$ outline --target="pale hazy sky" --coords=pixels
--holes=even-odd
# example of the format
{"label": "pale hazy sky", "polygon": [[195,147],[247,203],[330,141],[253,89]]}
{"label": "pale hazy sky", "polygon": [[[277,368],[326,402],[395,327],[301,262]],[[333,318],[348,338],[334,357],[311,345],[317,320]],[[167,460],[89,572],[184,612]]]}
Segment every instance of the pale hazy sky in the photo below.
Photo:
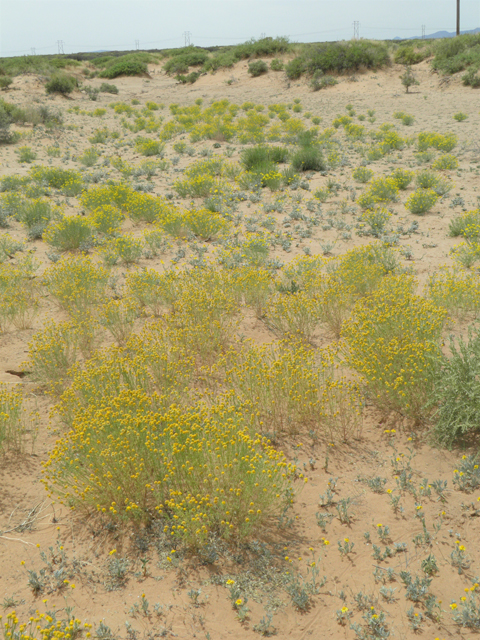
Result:
{"label": "pale hazy sky", "polygon": [[[384,38],[420,36],[423,24],[427,34],[440,30],[455,31],[456,0],[161,0],[0,0],[0,56],[30,54],[33,47],[37,54],[57,53],[59,41],[63,41],[64,52],[134,49],[136,39],[141,49],[178,47],[184,44],[183,32],[190,31],[192,44],[202,46],[232,44],[254,37],[285,35],[298,42],[349,39],[353,36],[353,21],[359,21],[360,36],[367,38]],[[480,27],[480,0],[461,0],[461,29],[465,30]]]}

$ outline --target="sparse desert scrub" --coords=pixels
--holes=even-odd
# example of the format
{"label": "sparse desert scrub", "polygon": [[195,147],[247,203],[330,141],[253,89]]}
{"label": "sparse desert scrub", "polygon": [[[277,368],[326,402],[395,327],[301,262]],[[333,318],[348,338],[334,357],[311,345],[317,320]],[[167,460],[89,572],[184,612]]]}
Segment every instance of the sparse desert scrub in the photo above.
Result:
{"label": "sparse desert scrub", "polygon": [[[286,93],[281,72],[247,81],[247,61],[228,72],[201,78],[193,94],[157,69],[149,77],[118,80],[123,102],[95,90],[66,99],[47,96],[33,77],[15,78],[4,108],[16,147],[0,145],[0,379],[39,405],[39,436],[33,457],[14,448],[1,455],[0,544],[14,561],[2,564],[3,618],[12,634],[27,635],[30,615],[39,636],[77,635],[87,597],[92,638],[169,634],[185,623],[196,636],[215,635],[211,614],[220,603],[225,634],[249,635],[242,621],[260,634],[296,639],[301,634],[293,616],[299,611],[308,626],[322,604],[323,635],[368,636],[419,632],[431,636],[473,632],[478,616],[478,535],[473,525],[479,514],[477,341],[479,244],[475,91],[439,76],[414,97],[399,97],[399,71],[318,71],[320,80],[331,72],[339,82],[320,103],[310,91],[311,73]],[[93,239],[68,257],[41,239],[43,227],[55,228],[66,218],[90,224]],[[0,60],[0,76],[20,64],[26,69],[68,68],[68,55]],[[208,62],[182,73],[213,71],[235,63],[239,49],[226,47],[214,52],[201,49]],[[78,53],[93,88],[100,87],[98,72],[124,56]],[[416,190],[436,192],[434,215],[415,216],[403,205]],[[311,148],[322,152],[324,169],[293,169],[290,158]],[[257,48],[249,46],[245,60],[266,60],[281,43],[267,37]],[[374,202],[381,188],[365,203],[372,178],[397,199]],[[160,145],[164,159],[145,158],[139,151],[146,140]],[[37,155],[36,165],[19,164],[15,148],[26,146]],[[65,109],[63,125],[43,115],[55,101]],[[318,46],[337,61],[352,44]],[[166,52],[137,56],[148,65],[176,57]],[[311,59],[297,43],[282,60]],[[409,42],[415,54],[434,50],[435,42]],[[35,480],[50,459],[44,475],[54,503]],[[40,599],[48,600],[45,619],[34,613]],[[419,80],[427,76],[428,57],[417,71]],[[458,110],[470,115],[460,124],[451,118]],[[392,57],[400,46],[388,42],[384,47]],[[21,215],[30,206],[31,229]],[[98,158],[88,167],[92,145]],[[101,267],[106,248],[108,267]]]}

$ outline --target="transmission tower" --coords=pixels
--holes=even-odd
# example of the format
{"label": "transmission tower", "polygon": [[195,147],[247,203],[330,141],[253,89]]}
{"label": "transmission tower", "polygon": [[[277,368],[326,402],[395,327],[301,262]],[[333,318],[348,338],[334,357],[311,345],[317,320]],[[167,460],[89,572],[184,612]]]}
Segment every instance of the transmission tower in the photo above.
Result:
{"label": "transmission tower", "polygon": [[424,25],[422,25],[422,39],[425,39],[425,34],[426,26]]}
{"label": "transmission tower", "polygon": [[62,40],[58,40],[57,43],[58,49],[58,53],[60,54],[64,54],[64,41]]}
{"label": "transmission tower", "polygon": [[190,46],[191,42],[190,40],[191,36],[192,35],[190,31],[185,31],[183,34],[184,38],[185,46]]}
{"label": "transmission tower", "polygon": [[36,55],[36,50],[33,46],[31,49],[31,55],[34,56]]}
{"label": "transmission tower", "polygon": [[353,38],[354,40],[358,40],[359,38],[359,21],[354,21],[353,23],[354,33]]}
{"label": "transmission tower", "polygon": [[135,45],[137,52],[139,49],[139,40],[137,40],[139,39],[135,40]]}
{"label": "transmission tower", "polygon": [[266,37],[266,33],[261,33],[260,35],[260,39],[265,39]]}

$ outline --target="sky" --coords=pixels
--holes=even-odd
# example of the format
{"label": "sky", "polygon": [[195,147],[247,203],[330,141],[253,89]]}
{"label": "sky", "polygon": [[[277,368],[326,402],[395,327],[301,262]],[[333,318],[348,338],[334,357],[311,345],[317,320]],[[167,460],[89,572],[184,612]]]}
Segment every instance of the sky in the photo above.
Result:
{"label": "sky", "polygon": [[[423,24],[427,34],[442,30],[455,31],[456,11],[456,0],[99,0],[0,0],[0,56],[31,54],[56,54],[62,46],[64,53],[106,50],[127,50],[157,48],[173,48],[185,45],[185,33],[189,32],[190,43],[200,46],[233,44],[264,36],[288,36],[294,42],[304,42],[349,39],[353,36],[353,21],[359,21],[359,37],[379,39],[421,36]],[[480,27],[480,0],[461,0],[461,29],[466,30]]]}

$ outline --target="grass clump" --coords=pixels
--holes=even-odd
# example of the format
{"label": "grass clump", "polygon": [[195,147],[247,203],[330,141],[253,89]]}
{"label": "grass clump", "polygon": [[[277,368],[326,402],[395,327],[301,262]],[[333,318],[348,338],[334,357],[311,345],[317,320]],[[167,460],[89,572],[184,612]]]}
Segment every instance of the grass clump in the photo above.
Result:
{"label": "grass clump", "polygon": [[78,216],[72,217],[65,217],[60,220],[49,225],[43,234],[43,238],[45,242],[59,251],[75,251],[87,247],[92,237],[92,229],[88,220]]}
{"label": "grass clump", "polygon": [[306,146],[300,149],[292,156],[291,165],[294,171],[324,171],[328,167],[320,147],[311,145],[313,146]]}
{"label": "grass clump", "polygon": [[27,440],[31,439],[32,449],[35,441],[35,429],[32,422],[31,428],[29,428],[27,415],[24,406],[24,401],[22,395],[9,389],[6,384],[0,384],[0,454],[7,451],[24,452]]}
{"label": "grass clump", "polygon": [[433,433],[436,440],[444,446],[451,447],[456,440],[467,435],[478,433],[480,426],[480,332],[477,326],[469,328],[468,339],[450,337],[450,357],[444,357],[434,394],[432,402],[437,409],[434,418],[435,424]]}

